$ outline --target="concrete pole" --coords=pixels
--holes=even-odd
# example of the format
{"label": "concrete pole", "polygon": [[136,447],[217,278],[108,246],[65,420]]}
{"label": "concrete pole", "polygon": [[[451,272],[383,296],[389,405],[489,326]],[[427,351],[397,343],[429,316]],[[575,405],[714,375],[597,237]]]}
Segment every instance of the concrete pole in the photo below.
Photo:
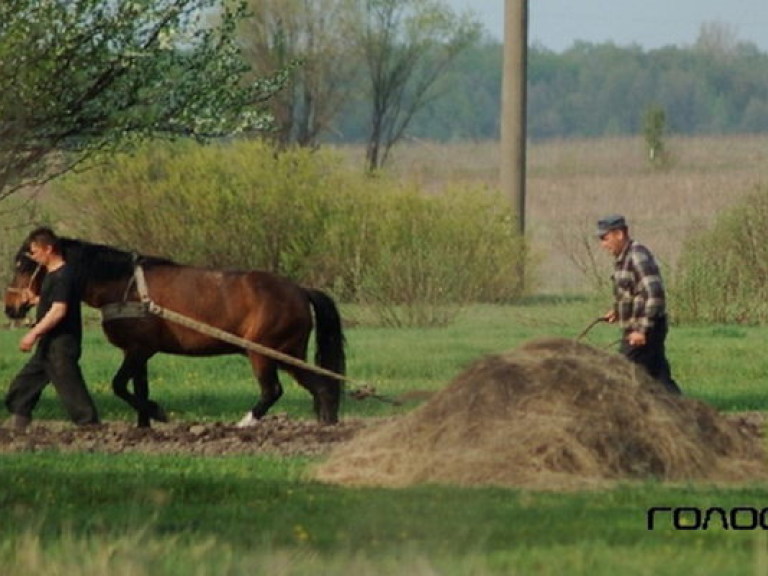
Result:
{"label": "concrete pole", "polygon": [[516,231],[523,235],[525,231],[526,179],[526,157],[527,67],[528,37],[528,0],[505,0],[504,48],[501,123],[501,156],[500,160],[501,186],[502,190],[510,199],[517,216]]}

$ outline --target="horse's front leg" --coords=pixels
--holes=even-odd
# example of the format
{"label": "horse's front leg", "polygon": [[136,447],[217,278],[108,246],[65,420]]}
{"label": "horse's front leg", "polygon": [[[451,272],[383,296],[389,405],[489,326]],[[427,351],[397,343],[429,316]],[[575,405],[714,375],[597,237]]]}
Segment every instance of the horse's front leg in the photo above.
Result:
{"label": "horse's front leg", "polygon": [[138,427],[149,427],[151,419],[161,422],[167,422],[168,418],[166,413],[160,405],[149,399],[148,366],[149,358],[144,358],[143,362],[139,362],[136,366],[133,376],[134,392],[138,401],[139,408],[138,413]]}

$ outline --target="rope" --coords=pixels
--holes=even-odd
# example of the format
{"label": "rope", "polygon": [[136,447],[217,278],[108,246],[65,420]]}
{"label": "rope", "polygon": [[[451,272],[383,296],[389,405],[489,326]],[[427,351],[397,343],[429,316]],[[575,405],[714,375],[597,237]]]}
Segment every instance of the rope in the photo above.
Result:
{"label": "rope", "polygon": [[[346,376],[306,362],[297,358],[274,349],[240,337],[210,325],[203,323],[157,304],[149,297],[148,288],[142,267],[137,264],[135,268],[136,283],[140,298],[147,306],[147,310],[152,314],[167,320],[228,343],[263,355],[295,367],[351,384],[355,384],[353,380]],[[400,405],[399,401],[379,395],[370,385],[361,384],[357,390],[348,390],[349,395],[358,400],[370,397],[395,405]]]}
{"label": "rope", "polygon": [[197,321],[193,319],[158,305],[150,300],[148,309],[150,313],[209,336],[211,336],[223,341],[272,358],[287,364],[339,380],[350,381],[347,377],[329,370],[309,364],[299,359],[269,347],[259,344],[206,324]]}

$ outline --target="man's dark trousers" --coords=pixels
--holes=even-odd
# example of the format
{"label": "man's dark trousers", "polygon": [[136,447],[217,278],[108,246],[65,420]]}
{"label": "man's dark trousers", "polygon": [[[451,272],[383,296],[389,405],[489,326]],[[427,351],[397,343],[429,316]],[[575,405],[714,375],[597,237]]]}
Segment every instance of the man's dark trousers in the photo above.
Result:
{"label": "man's dark trousers", "polygon": [[652,327],[646,334],[646,344],[642,346],[630,346],[627,337],[630,331],[625,332],[619,351],[632,362],[644,367],[653,378],[660,382],[673,394],[682,394],[681,390],[672,377],[670,365],[667,359],[665,349],[665,342],[668,331],[667,315],[657,319]]}
{"label": "man's dark trousers", "polygon": [[99,422],[95,405],[87,390],[79,364],[81,345],[76,335],[63,334],[50,338],[44,337],[38,344],[33,355],[12,382],[5,400],[6,407],[13,414],[30,417],[33,409],[39,400],[43,390],[48,383],[52,383],[72,421],[77,424],[90,424]]}

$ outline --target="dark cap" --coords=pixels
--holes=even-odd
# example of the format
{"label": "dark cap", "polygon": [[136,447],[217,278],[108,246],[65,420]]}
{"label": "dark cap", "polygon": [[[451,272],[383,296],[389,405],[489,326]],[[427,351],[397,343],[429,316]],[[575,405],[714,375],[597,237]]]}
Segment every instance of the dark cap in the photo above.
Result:
{"label": "dark cap", "polygon": [[621,215],[613,214],[600,219],[597,224],[597,236],[601,237],[611,230],[625,229],[627,226],[625,218]]}

